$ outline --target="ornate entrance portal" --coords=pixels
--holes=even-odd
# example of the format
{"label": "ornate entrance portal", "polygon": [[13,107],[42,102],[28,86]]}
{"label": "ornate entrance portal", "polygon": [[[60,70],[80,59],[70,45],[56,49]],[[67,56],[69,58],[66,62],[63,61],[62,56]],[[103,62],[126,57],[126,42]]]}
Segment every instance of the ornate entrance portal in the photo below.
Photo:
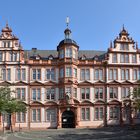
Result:
{"label": "ornate entrance portal", "polygon": [[75,128],[75,117],[74,112],[70,110],[71,111],[64,111],[62,115],[62,128]]}

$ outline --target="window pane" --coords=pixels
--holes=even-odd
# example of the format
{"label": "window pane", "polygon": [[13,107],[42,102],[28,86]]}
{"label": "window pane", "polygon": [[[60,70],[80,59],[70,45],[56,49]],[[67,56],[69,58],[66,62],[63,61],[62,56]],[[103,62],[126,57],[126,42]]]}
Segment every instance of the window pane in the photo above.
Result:
{"label": "window pane", "polygon": [[98,120],[99,120],[99,112],[98,108],[95,108],[95,119]]}
{"label": "window pane", "polygon": [[26,73],[25,69],[22,69],[22,80],[25,81],[26,79]]}
{"label": "window pane", "polygon": [[34,108],[32,111],[32,121],[36,121],[36,110]]}
{"label": "window pane", "polygon": [[90,120],[90,108],[86,108],[86,120]]}
{"label": "window pane", "polygon": [[11,69],[7,69],[7,80],[10,81],[11,79]]}
{"label": "window pane", "polygon": [[109,75],[110,80],[114,79],[113,78],[113,70],[111,69],[110,68]]}
{"label": "window pane", "polygon": [[84,120],[85,120],[85,109],[83,107],[81,110],[81,119]]}

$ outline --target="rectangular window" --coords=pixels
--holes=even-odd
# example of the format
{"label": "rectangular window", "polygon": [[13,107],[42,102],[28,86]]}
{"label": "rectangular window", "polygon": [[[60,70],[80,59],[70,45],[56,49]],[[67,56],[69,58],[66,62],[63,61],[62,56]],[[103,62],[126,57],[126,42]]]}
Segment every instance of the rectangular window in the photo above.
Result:
{"label": "rectangular window", "polygon": [[126,69],[125,74],[125,79],[128,80],[129,80],[129,69]]}
{"label": "rectangular window", "polygon": [[113,70],[111,68],[109,71],[109,76],[110,80],[113,80]]}
{"label": "rectangular window", "polygon": [[77,69],[75,68],[73,69],[74,77],[77,78]]}
{"label": "rectangular window", "polygon": [[114,80],[117,80],[117,69],[114,69],[113,72],[113,76]]}
{"label": "rectangular window", "polygon": [[121,44],[120,49],[121,50],[128,50],[129,46],[128,48],[128,44]]}
{"label": "rectangular window", "polygon": [[88,88],[82,88],[81,91],[81,99],[90,99],[90,89]]}
{"label": "rectangular window", "polygon": [[122,98],[129,98],[130,94],[130,88],[128,87],[122,87],[121,91],[122,93]]}
{"label": "rectangular window", "polygon": [[103,99],[103,88],[95,88],[95,99]]}
{"label": "rectangular window", "polygon": [[49,80],[55,80],[55,71],[52,67],[51,69],[47,69],[46,72],[46,79]]}
{"label": "rectangular window", "polygon": [[3,54],[4,53],[0,52],[0,62],[3,61]]}
{"label": "rectangular window", "polygon": [[60,68],[60,78],[63,78],[64,76],[64,69],[62,68]]}
{"label": "rectangular window", "polygon": [[124,63],[125,61],[124,54],[121,54],[121,63]]}
{"label": "rectangular window", "polygon": [[72,71],[71,67],[66,67],[66,77],[72,77]]}
{"label": "rectangular window", "polygon": [[40,122],[41,120],[41,109],[32,109],[32,121],[35,122]]}
{"label": "rectangular window", "polygon": [[132,63],[136,63],[136,54],[133,54],[132,57]]}
{"label": "rectangular window", "polygon": [[81,80],[90,80],[90,69],[81,69]]}
{"label": "rectangular window", "polygon": [[51,108],[53,109],[50,108],[48,109],[46,109],[46,121],[51,122],[56,122],[57,115],[56,110],[56,109]]}
{"label": "rectangular window", "polygon": [[66,48],[66,57],[72,57],[72,49],[70,48]]}
{"label": "rectangular window", "polygon": [[129,55],[127,54],[121,54],[121,63],[129,63]]}
{"label": "rectangular window", "polygon": [[17,99],[24,100],[25,100],[25,88],[17,88],[17,96],[16,94]]}
{"label": "rectangular window", "polygon": [[39,88],[36,89],[35,87],[33,90],[32,88],[32,100],[41,100],[41,89]]}
{"label": "rectangular window", "polygon": [[85,80],[85,70],[83,69],[81,69],[81,80]]}
{"label": "rectangular window", "polygon": [[125,63],[129,63],[129,55],[127,54],[125,54]]}
{"label": "rectangular window", "polygon": [[133,80],[137,80],[137,69],[134,69],[133,72]]}
{"label": "rectangular window", "polygon": [[118,96],[117,88],[115,87],[110,87],[109,90],[109,95],[111,99],[117,98]]}
{"label": "rectangular window", "polygon": [[117,54],[113,54],[113,58],[112,61],[113,63],[117,63]]}
{"label": "rectangular window", "polygon": [[19,67],[17,70],[17,80],[19,80],[20,82],[21,78],[21,71]]}
{"label": "rectangular window", "polygon": [[47,93],[46,98],[49,100],[54,100],[55,98],[55,89],[53,88],[47,88]]}
{"label": "rectangular window", "polygon": [[59,99],[63,99],[64,97],[64,90],[65,89],[61,88],[59,90]]}
{"label": "rectangular window", "polygon": [[26,79],[26,70],[24,69],[22,69],[22,80],[25,81]]}
{"label": "rectangular window", "polygon": [[103,80],[103,70],[101,69],[96,69],[95,72],[95,80]]}
{"label": "rectangular window", "polygon": [[103,120],[103,107],[95,107],[95,120]]}
{"label": "rectangular window", "polygon": [[6,69],[4,67],[2,70],[2,80],[5,81],[6,81]]}
{"label": "rectangular window", "polygon": [[8,68],[7,71],[7,80],[10,81],[11,81],[11,69]]}
{"label": "rectangular window", "polygon": [[90,119],[90,108],[81,108],[81,120],[85,121],[89,121]]}
{"label": "rectangular window", "polygon": [[23,112],[20,112],[16,113],[16,122],[20,123],[24,123],[25,121],[25,113]]}
{"label": "rectangular window", "polygon": [[110,107],[109,118],[112,119],[119,119],[119,107]]}
{"label": "rectangular window", "polygon": [[60,58],[64,58],[64,50],[60,50]]}
{"label": "rectangular window", "polygon": [[125,70],[123,68],[121,71],[121,79],[124,80],[125,80]]}
{"label": "rectangular window", "polygon": [[35,80],[41,80],[41,69],[33,69],[32,72],[32,79]]}

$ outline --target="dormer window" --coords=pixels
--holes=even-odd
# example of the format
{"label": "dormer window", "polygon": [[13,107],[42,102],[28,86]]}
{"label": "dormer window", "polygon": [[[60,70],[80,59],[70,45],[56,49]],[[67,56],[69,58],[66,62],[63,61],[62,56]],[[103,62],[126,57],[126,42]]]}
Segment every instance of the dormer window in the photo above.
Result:
{"label": "dormer window", "polygon": [[121,44],[120,46],[120,50],[128,50],[129,48],[128,49],[128,44]]}

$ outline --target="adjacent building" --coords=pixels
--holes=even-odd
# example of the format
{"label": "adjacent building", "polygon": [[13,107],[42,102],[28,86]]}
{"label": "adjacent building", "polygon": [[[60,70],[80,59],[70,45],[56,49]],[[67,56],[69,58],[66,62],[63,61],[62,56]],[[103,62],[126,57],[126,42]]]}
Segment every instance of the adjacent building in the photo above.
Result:
{"label": "adjacent building", "polygon": [[[36,129],[59,128],[65,128],[70,127],[74,128],[89,127],[101,127],[105,125],[120,125],[140,123],[140,112],[135,107],[134,99],[131,94],[134,88],[137,88],[139,84],[138,80],[140,79],[140,51],[137,44],[129,35],[123,26],[123,28],[113,43],[111,42],[107,51],[81,50],[79,46],[75,41],[70,38],[71,30],[68,28],[64,31],[65,37],[57,46],[56,50],[39,50],[36,48],[32,48],[32,50],[24,50],[20,43],[18,38],[12,33],[12,29],[7,24],[5,28],[3,28],[0,37],[0,86],[9,86],[16,91],[13,96],[22,100],[27,106],[27,113],[19,113],[13,114],[12,119],[13,127],[16,128],[20,127],[24,129]],[[0,116],[0,129],[2,129],[2,121],[4,121],[4,125],[6,126],[8,122],[8,114],[1,115]]]}

